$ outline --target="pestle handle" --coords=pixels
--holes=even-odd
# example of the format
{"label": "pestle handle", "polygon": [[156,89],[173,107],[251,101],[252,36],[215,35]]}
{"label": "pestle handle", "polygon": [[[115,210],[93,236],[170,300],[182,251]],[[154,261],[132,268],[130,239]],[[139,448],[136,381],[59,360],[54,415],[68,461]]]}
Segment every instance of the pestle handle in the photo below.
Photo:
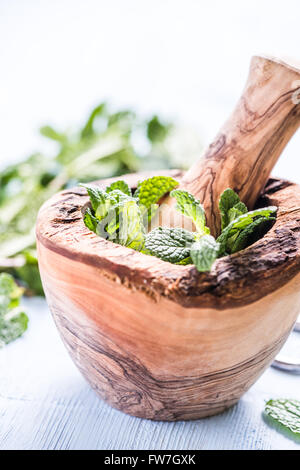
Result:
{"label": "pestle handle", "polygon": [[207,216],[207,223],[214,235],[220,234],[220,219],[218,207],[219,196],[228,186],[238,193],[242,201],[251,209],[265,185],[272,169],[284,148],[300,125],[300,68],[278,59],[259,56],[254,56],[251,61],[249,75],[244,91],[233,112],[213,142],[208,148],[203,157],[190,168],[185,175],[181,187],[191,193],[203,203]]}

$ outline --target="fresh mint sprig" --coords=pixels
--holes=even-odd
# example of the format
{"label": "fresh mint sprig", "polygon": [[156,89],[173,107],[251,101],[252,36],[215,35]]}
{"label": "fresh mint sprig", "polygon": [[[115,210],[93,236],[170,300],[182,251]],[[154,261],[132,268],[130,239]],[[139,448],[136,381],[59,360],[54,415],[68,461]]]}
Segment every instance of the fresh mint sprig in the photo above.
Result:
{"label": "fresh mint sprig", "polygon": [[109,186],[106,189],[106,193],[109,193],[117,189],[126,194],[129,196],[132,196],[132,194],[131,190],[129,186],[126,182],[122,180],[117,180],[119,181],[114,182]]}
{"label": "fresh mint sprig", "polygon": [[214,237],[207,234],[203,236],[191,246],[190,253],[191,258],[198,271],[201,272],[210,271],[213,264],[218,257],[219,249],[219,245],[216,241]]}
{"label": "fresh mint sprig", "polygon": [[86,188],[90,198],[91,208],[87,208],[84,217],[84,221],[87,227],[92,231],[105,238],[120,244],[139,251],[143,248],[145,237],[145,229],[143,221],[143,214],[138,204],[137,199],[131,196],[131,191],[128,186],[124,181],[117,181],[110,186],[104,191],[96,185],[80,185]]}
{"label": "fresh mint sprig", "polygon": [[144,206],[148,209],[150,209],[152,205],[157,203],[162,197],[173,189],[178,186],[179,183],[171,177],[163,176],[155,176],[139,182],[136,190],[134,195],[138,200],[140,205]]}
{"label": "fresh mint sprig", "polygon": [[197,199],[192,195],[186,191],[182,190],[173,190],[170,194],[171,197],[175,197],[177,203],[176,205],[176,209],[183,214],[183,215],[192,219],[197,230],[197,231],[201,236],[210,233],[210,231],[206,224],[205,212],[203,207]]}
{"label": "fresh mint sprig", "polygon": [[189,258],[192,244],[195,240],[194,234],[182,228],[158,227],[154,229],[147,235],[145,243],[145,248],[150,254],[170,263],[178,264]]}
{"label": "fresh mint sprig", "polygon": [[[270,229],[274,222],[277,208],[272,206],[248,212],[247,208],[232,189],[228,188],[222,193],[219,203],[222,227],[222,232],[216,241],[210,234],[210,230],[206,225],[205,211],[199,200],[184,190],[174,189],[179,183],[170,177],[158,176],[140,182],[133,196],[128,184],[121,180],[111,184],[105,191],[95,186],[83,185],[87,190],[90,197],[91,208],[87,209],[84,215],[84,221],[87,227],[102,237],[144,253],[175,264],[194,264],[199,272],[209,271],[216,259],[242,250],[259,239]],[[151,216],[157,209],[159,200],[169,192],[176,200],[176,209],[186,217],[190,218],[197,229],[194,233],[181,228],[158,227],[146,234],[146,226]]]}
{"label": "fresh mint sprig", "polygon": [[[224,255],[233,253],[238,250],[233,249],[237,237],[242,236],[244,229],[248,231],[243,234],[246,235],[249,230],[249,226],[255,221],[259,218],[260,219],[269,220],[270,224],[265,228],[270,228],[274,219],[273,215],[277,212],[277,207],[273,206],[254,210],[240,215],[230,222],[226,227],[221,233],[217,240],[220,245],[219,257]],[[251,227],[254,231],[258,227],[258,223]],[[247,243],[243,243],[243,248],[247,247]],[[261,235],[263,236],[266,231]],[[253,233],[252,229],[250,233]]]}
{"label": "fresh mint sprig", "polygon": [[231,189],[227,187],[220,197],[219,203],[219,207],[221,218],[221,229],[224,230],[224,228],[238,216],[248,212],[248,210],[245,204],[241,202],[239,196]]}

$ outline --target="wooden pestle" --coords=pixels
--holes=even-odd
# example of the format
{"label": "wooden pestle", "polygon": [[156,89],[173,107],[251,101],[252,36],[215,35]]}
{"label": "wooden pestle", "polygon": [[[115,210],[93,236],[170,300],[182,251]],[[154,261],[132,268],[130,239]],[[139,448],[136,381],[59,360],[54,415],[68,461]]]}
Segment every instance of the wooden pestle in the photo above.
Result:
{"label": "wooden pestle", "polygon": [[[264,187],[275,164],[282,151],[300,124],[300,68],[278,59],[259,56],[254,56],[251,61],[250,70],[245,88],[233,112],[215,139],[208,148],[201,159],[194,164],[186,173],[180,185],[180,189],[185,189],[201,201],[206,212],[207,222],[212,234],[216,236],[220,233],[220,219],[218,205],[220,194],[229,187],[236,191],[248,208],[252,209],[259,195]],[[174,213],[174,199],[168,196],[164,201],[163,211],[160,215],[160,224],[165,211],[169,211],[169,216],[163,218],[171,220],[170,225],[174,226],[183,224]]]}

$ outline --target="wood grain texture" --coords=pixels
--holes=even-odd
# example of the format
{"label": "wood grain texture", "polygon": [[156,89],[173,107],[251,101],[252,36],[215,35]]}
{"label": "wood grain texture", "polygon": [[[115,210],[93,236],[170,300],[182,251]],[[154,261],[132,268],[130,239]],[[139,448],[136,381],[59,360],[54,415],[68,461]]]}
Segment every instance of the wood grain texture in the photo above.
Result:
{"label": "wood grain texture", "polygon": [[[273,58],[257,57],[252,58],[248,79],[243,93],[232,114],[202,157],[190,169],[186,174],[182,182],[182,189],[186,189],[203,203],[207,217],[207,222],[213,235],[218,235],[220,231],[220,219],[218,205],[220,195],[228,187],[236,191],[248,208],[252,209],[257,199],[265,185],[274,166],[282,151],[300,125],[300,105],[293,101],[293,95],[299,87],[300,69]],[[166,198],[165,203],[170,214],[174,211],[174,198]]]}
{"label": "wood grain texture", "polygon": [[[88,200],[84,189],[66,190],[49,200],[41,209],[37,225],[37,234],[40,270],[48,302],[63,340],[73,360],[94,389],[111,405],[129,414],[159,420],[193,419],[218,413],[235,403],[270,363],[286,339],[296,319],[300,306],[300,230],[300,187],[284,181],[271,179],[260,202],[279,205],[278,220],[264,238],[240,253],[218,260],[210,274],[199,274],[193,266],[176,266],[106,241],[89,231],[83,223],[81,209]],[[125,176],[133,187],[147,174]],[[179,179],[180,173],[170,172]],[[106,186],[107,180],[99,183]]]}

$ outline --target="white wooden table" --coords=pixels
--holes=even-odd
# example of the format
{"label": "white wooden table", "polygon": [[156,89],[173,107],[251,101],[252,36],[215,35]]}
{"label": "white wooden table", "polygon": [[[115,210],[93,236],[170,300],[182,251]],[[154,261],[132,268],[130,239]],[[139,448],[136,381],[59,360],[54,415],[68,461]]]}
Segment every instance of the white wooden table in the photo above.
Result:
{"label": "white wooden table", "polygon": [[[244,396],[237,405],[219,416],[188,422],[165,423],[149,421],[131,417],[115,410],[104,403],[87,384],[71,361],[58,335],[45,301],[40,298],[33,298],[23,302],[30,317],[30,327],[23,337],[0,351],[0,449],[103,449],[107,450],[124,449],[174,450],[215,449],[300,449],[300,445],[284,436],[265,423],[261,415],[266,399],[278,397],[300,397],[300,375],[293,375],[269,368],[258,381]],[[295,332],[285,347],[291,349],[300,348],[300,334]]]}

